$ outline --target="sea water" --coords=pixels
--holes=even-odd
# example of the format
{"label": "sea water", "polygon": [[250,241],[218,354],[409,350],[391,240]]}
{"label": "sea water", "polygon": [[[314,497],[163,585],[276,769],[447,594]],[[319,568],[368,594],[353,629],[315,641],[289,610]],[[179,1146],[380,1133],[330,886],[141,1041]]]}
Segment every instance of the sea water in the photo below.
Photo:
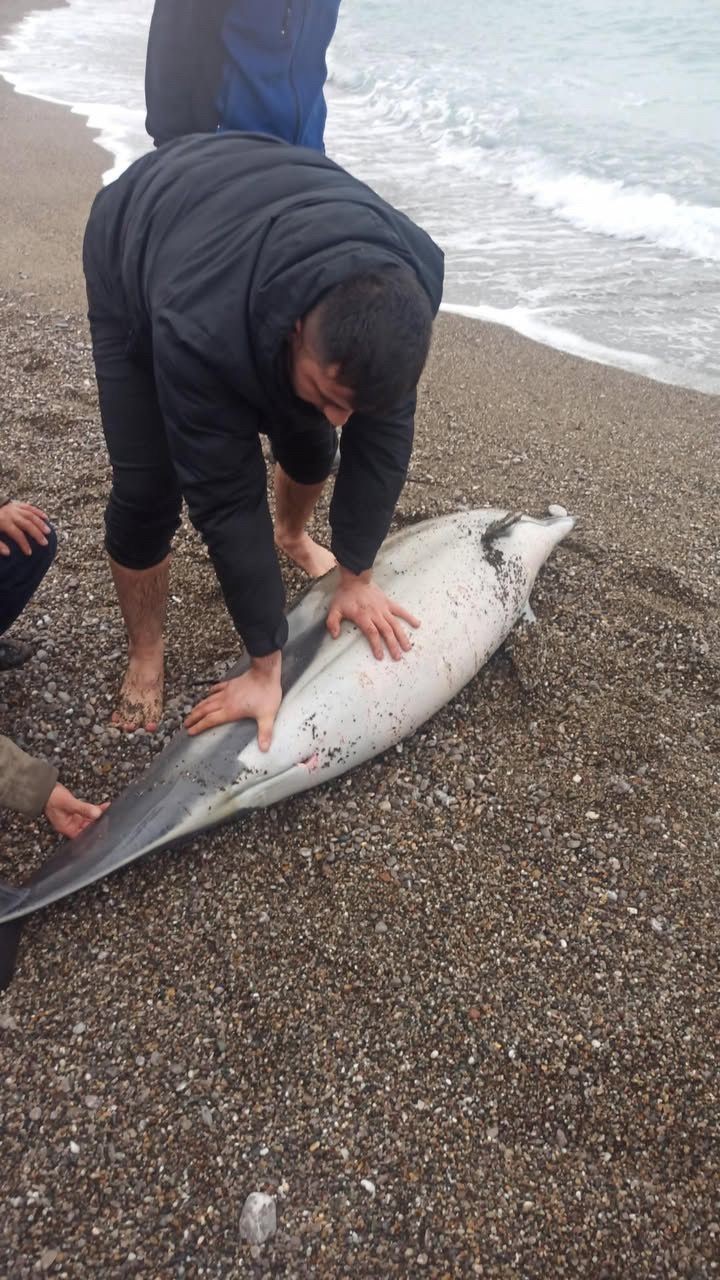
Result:
{"label": "sea water", "polygon": [[[716,0],[487,0],[444,0],[443,4],[414,4],[407,0],[345,0],[329,59],[327,151],[426,227],[447,252],[446,307],[510,325],[521,332],[566,350],[703,390],[720,391],[720,6]],[[20,90],[69,105],[87,117],[114,158],[108,181],[150,145],[144,131],[143,69],[151,0],[71,0],[67,7],[30,14],[0,49],[0,71]]]}

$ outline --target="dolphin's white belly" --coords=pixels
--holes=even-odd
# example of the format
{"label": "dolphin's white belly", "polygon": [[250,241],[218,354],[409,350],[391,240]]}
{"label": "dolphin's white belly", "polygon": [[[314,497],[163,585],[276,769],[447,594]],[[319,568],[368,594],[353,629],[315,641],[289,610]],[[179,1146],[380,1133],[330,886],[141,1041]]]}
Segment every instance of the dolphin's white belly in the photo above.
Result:
{"label": "dolphin's white belly", "polygon": [[338,641],[327,635],[310,667],[287,694],[277,718],[270,752],[261,754],[255,740],[239,755],[240,777],[232,798],[225,796],[225,804],[236,811],[271,804],[334,777],[388,749],[414,731],[464,687],[505,638],[525,607],[537,569],[546,555],[526,555],[524,545],[512,546],[513,534],[500,557],[484,558],[478,546],[482,530],[498,512],[457,515],[396,536],[375,568],[374,579],[388,595],[422,620],[419,629],[409,628],[413,648],[396,663],[387,654],[381,662],[374,658],[366,638],[352,625],[345,623]]}

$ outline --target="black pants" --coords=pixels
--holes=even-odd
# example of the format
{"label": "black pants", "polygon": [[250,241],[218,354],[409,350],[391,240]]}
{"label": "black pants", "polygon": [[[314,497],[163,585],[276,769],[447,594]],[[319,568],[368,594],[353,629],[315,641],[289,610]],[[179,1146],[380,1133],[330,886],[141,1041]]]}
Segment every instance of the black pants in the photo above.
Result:
{"label": "black pants", "polygon": [[[123,567],[142,571],[158,564],[168,555],[174,534],[180,523],[182,495],[168,446],[164,421],[157,399],[152,371],[131,355],[128,324],[121,303],[107,285],[93,260],[86,240],[85,261],[91,334],[103,430],[112,466],[112,488],[105,514],[105,547],[112,559]],[[328,422],[327,426],[294,441],[268,431],[276,462],[299,484],[316,484],[326,479],[331,472],[337,447],[337,434]]]}
{"label": "black pants", "polygon": [[0,556],[0,635],[4,634],[19,616],[35,592],[45,574],[52,564],[56,552],[57,542],[55,531],[52,527],[47,537],[47,546],[42,546],[30,539],[32,554],[27,557],[10,537],[2,538],[10,548],[10,556]]}

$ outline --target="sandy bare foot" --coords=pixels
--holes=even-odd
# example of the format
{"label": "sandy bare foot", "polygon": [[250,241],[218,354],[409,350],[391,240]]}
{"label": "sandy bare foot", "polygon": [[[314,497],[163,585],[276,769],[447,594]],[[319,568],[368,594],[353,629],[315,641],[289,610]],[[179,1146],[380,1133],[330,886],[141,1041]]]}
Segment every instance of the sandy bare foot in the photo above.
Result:
{"label": "sandy bare foot", "polygon": [[276,545],[292,560],[312,578],[318,578],[322,576],[334,567],[336,563],[335,557],[329,550],[313,540],[307,533],[303,533],[299,538],[290,538],[282,536],[276,536]]}
{"label": "sandy bare foot", "polygon": [[141,662],[131,658],[120,692],[117,707],[110,718],[112,723],[127,732],[132,732],[141,727],[150,732],[156,731],[162,715],[163,706],[164,676],[162,665],[158,674],[157,664]]}

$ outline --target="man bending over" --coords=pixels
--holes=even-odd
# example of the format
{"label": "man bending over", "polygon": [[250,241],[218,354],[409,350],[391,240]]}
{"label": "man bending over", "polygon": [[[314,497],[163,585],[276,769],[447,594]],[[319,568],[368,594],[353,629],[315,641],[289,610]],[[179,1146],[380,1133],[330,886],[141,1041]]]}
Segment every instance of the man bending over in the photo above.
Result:
{"label": "man bending over", "polygon": [[[376,654],[399,658],[410,643],[402,623],[417,623],[373,583],[370,569],[387,531],[406,475],[412,444],[416,386],[425,362],[442,289],[443,254],[424,232],[349,174],[319,153],[256,135],[229,132],[180,140],[142,158],[96,198],[86,232],[84,254],[94,355],[104,431],[114,474],[106,516],[106,547],[129,639],[129,663],[114,720],[125,729],[156,727],[162,712],[163,638],[171,541],[179,522],[182,498],[208,547],[229,611],[252,659],[250,671],[218,687],[187,719],[191,732],[248,716],[257,720],[260,746],[266,749],[280,702],[282,650],[287,637],[283,589],[274,541],[313,577],[340,563],[340,584],[327,617],[332,635],[345,617],[361,627]],[[331,551],[312,541],[305,528],[332,467],[340,425],[344,427],[342,455],[330,511]],[[269,435],[275,459],[276,530],[270,519],[260,434]]]}

